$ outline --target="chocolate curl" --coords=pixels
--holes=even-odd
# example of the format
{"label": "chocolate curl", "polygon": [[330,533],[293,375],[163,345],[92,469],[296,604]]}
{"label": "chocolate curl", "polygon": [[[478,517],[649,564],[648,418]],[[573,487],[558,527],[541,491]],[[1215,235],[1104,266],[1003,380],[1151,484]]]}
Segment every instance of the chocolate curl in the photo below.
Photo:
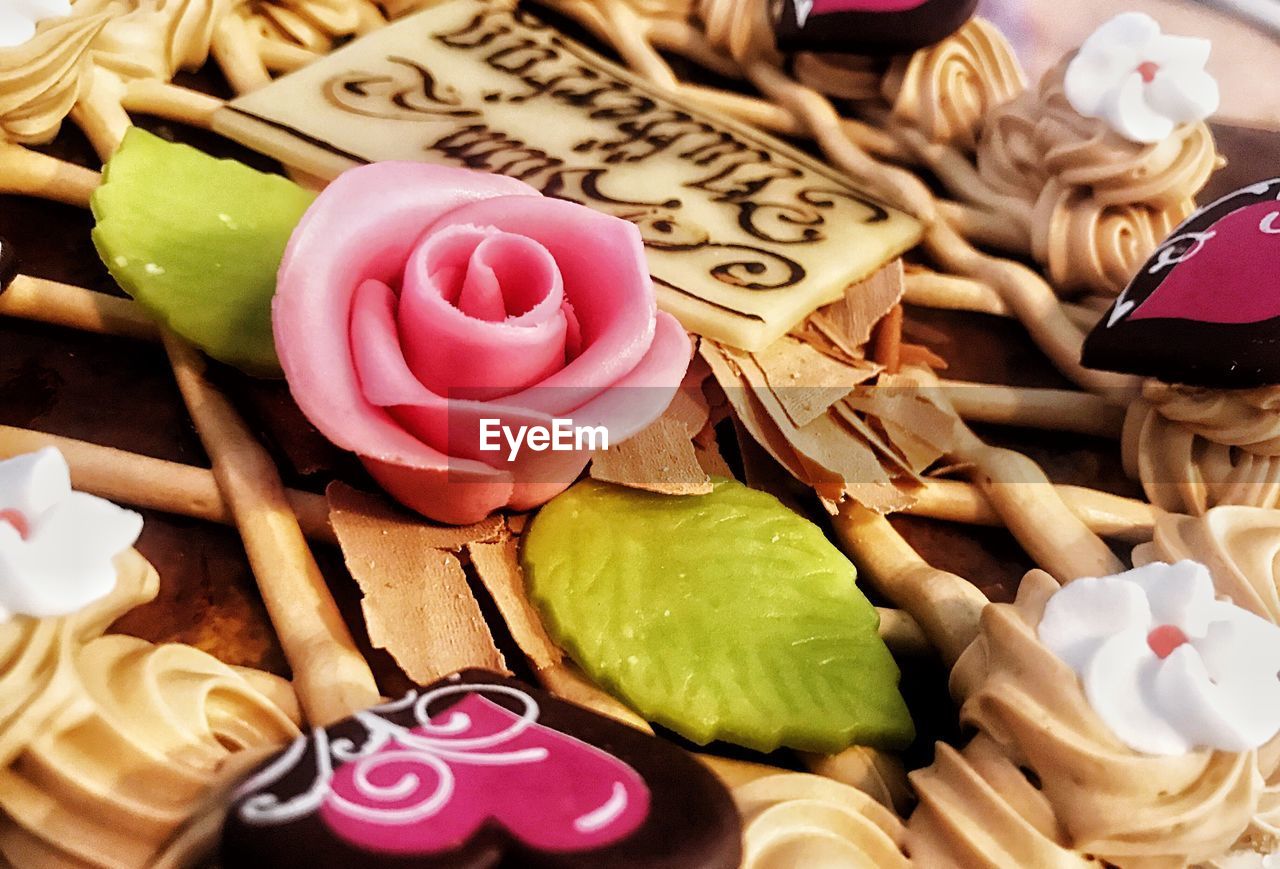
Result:
{"label": "chocolate curl", "polygon": [[19,145],[0,142],[0,193],[32,196],[87,208],[93,193],[101,183],[100,173],[32,150]]}
{"label": "chocolate curl", "polygon": [[[48,446],[57,447],[67,460],[75,488],[115,502],[230,525],[236,522],[211,471],[73,439],[0,424],[0,459],[15,457]],[[322,496],[290,489],[284,494],[305,535],[318,542],[337,543],[328,519],[328,508]]]}
{"label": "chocolate curl", "polygon": [[295,685],[309,721],[322,727],[378,703],[381,697],[367,663],[360,654],[317,565],[288,502],[275,465],[224,396],[205,379],[205,362],[197,351],[177,337],[168,334],[163,339],[182,394],[213,467],[213,473],[234,516],[267,609],[294,674]]}
{"label": "chocolate curl", "polygon": [[509,672],[467,583],[461,563],[448,545],[462,546],[471,538],[491,538],[506,531],[500,521],[460,529],[429,525],[389,506],[383,499],[359,492],[343,484],[333,482],[326,491],[331,517],[348,569],[363,591],[362,608],[372,645],[387,650],[413,682],[427,684],[453,672],[471,667],[505,673]]}

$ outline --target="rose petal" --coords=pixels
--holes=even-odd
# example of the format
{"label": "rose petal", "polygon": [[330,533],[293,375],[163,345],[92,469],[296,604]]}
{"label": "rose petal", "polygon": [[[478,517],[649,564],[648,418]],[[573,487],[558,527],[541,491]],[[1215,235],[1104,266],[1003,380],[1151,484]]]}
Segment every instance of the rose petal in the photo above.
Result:
{"label": "rose petal", "polygon": [[[359,167],[341,175],[320,194],[294,232],[282,262],[273,307],[273,323],[277,352],[296,402],[310,421],[331,441],[381,465],[442,471],[441,454],[408,433],[385,411],[367,400],[355,375],[348,330],[356,288],[367,278],[388,282],[398,279],[405,260],[426,226],[463,204],[496,197],[542,198],[536,190],[515,179],[426,164],[392,162]],[[451,473],[493,473],[479,462],[475,467],[451,467]],[[508,481],[493,481],[501,489]]]}
{"label": "rose petal", "polygon": [[488,226],[529,237],[547,249],[558,264],[567,301],[572,305],[581,331],[582,352],[565,367],[536,386],[510,397],[511,403],[552,416],[565,416],[634,369],[649,349],[655,330],[656,298],[649,275],[639,232],[631,223],[560,199],[517,199],[476,202],[448,214],[429,231],[438,232],[448,225],[465,224]]}
{"label": "rose petal", "polygon": [[[398,308],[399,336],[406,360],[419,381],[437,395],[486,401],[536,385],[564,366],[567,325],[562,309],[563,289],[556,263],[545,249],[530,239],[488,228],[453,226],[432,234],[412,256],[406,270]],[[456,305],[450,302],[449,278],[459,276],[450,261],[462,257],[462,282]]]}
{"label": "rose petal", "polygon": [[1103,644],[1113,635],[1130,629],[1146,634],[1151,624],[1151,614],[1147,600],[1141,588],[1121,576],[1079,579],[1054,594],[1047,603],[1038,630],[1039,640],[1051,651],[1079,673],[1084,671]]}

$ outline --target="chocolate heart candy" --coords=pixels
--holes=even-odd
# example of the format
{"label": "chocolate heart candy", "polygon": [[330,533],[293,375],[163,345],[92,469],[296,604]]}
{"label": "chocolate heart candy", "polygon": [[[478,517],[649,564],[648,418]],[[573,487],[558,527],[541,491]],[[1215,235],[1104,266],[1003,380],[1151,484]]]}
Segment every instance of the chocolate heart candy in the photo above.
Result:
{"label": "chocolate heart candy", "polygon": [[19,260],[8,240],[0,238],[0,292],[8,287],[18,273],[20,264]]}
{"label": "chocolate heart candy", "polygon": [[1085,366],[1150,376],[1169,382],[1211,387],[1255,387],[1280,383],[1280,178],[1247,186],[1197,211],[1163,242],[1088,337],[1084,345],[1082,361]]}
{"label": "chocolate heart candy", "polygon": [[461,867],[502,865],[540,867],[736,867],[740,859],[738,819],[729,794],[705,768],[678,747],[504,677],[470,669],[305,737],[257,769],[235,794],[223,832],[222,865],[241,867]]}
{"label": "chocolate heart candy", "polygon": [[977,0],[783,0],[774,26],[778,47],[785,51],[812,51],[867,54],[908,53],[946,38],[966,23],[975,11]]}

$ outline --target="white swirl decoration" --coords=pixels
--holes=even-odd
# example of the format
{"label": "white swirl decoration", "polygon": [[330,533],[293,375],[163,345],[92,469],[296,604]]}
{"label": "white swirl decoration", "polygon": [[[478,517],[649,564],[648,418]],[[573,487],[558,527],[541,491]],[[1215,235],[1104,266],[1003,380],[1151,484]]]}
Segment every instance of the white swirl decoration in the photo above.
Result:
{"label": "white swirl decoration", "polygon": [[1085,117],[1104,119],[1110,127],[1130,141],[1150,144],[1165,140],[1180,125],[1202,122],[1218,109],[1220,98],[1218,84],[1204,69],[1212,47],[1207,40],[1163,35],[1157,21],[1142,13],[1124,13],[1107,22],[1087,39],[1067,69],[1064,84],[1065,94],[1075,110]]}
{"label": "white swirl decoration", "polygon": [[1114,576],[1076,580],[1059,591],[1048,601],[1038,631],[1041,642],[1080,675],[1089,703],[1122,742],[1140,753],[1179,756],[1200,747],[1240,753],[1263,746],[1280,730],[1280,627],[1226,601],[1216,600],[1213,582],[1205,566],[1189,560],[1172,564],[1154,563]]}
{"label": "white swirl decoration", "polygon": [[[357,713],[354,717],[366,731],[366,738],[358,747],[352,740],[341,738],[330,741],[327,731],[315,727],[310,738],[315,744],[316,779],[306,792],[283,802],[275,794],[258,792],[279,782],[296,768],[306,753],[308,737],[300,737],[286,752],[242,785],[237,795],[250,795],[239,808],[240,817],[248,823],[268,825],[290,822],[320,809],[326,801],[332,801],[347,815],[376,823],[402,824],[433,815],[451,799],[454,778],[449,762],[513,765],[541,761],[547,757],[546,749],[536,748],[505,752],[487,751],[513,740],[537,723],[540,711],[535,700],[523,691],[504,685],[448,685],[422,693],[413,690],[400,700]],[[374,802],[398,802],[421,789],[422,779],[405,777],[390,787],[373,784],[372,774],[380,767],[399,760],[422,764],[436,774],[436,786],[411,808],[384,809],[356,804],[331,791],[335,759],[340,763],[357,762],[353,778],[362,795]],[[448,695],[489,693],[516,698],[522,709],[516,720],[496,733],[470,738],[465,736],[473,727],[471,716],[453,711],[437,724],[428,712],[430,706]],[[412,708],[416,725],[413,729],[391,722],[385,717]],[[382,751],[395,742],[405,750]]]}

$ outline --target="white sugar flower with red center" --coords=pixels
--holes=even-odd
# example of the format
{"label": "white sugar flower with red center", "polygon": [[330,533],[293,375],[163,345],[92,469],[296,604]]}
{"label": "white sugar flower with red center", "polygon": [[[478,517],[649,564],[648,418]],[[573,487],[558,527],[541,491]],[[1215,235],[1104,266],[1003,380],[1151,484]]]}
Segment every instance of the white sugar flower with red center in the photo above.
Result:
{"label": "white sugar flower with red center", "polygon": [[1137,143],[1149,144],[1163,141],[1181,124],[1201,122],[1217,111],[1220,99],[1218,84],[1204,69],[1212,47],[1207,39],[1162,35],[1158,22],[1143,13],[1123,13],[1102,26],[1087,39],[1066,70],[1064,92],[1072,107],[1083,116],[1102,119],[1123,137]]}
{"label": "white sugar flower with red center", "polygon": [[1238,752],[1260,747],[1280,730],[1280,627],[1230,603],[1216,599],[1208,570],[1198,562],[1182,561],[1172,565],[1155,563],[1111,577],[1080,579],[1064,587],[1048,601],[1038,630],[1040,641],[1080,675],[1089,704],[1125,745],[1144,753],[1175,756],[1199,747]]}
{"label": "white sugar flower with red center", "polygon": [[15,615],[42,618],[71,614],[111,593],[117,580],[113,559],[133,545],[142,530],[142,517],[100,498],[72,490],[68,466],[62,454],[54,448],[45,449],[0,462],[0,625]]}

